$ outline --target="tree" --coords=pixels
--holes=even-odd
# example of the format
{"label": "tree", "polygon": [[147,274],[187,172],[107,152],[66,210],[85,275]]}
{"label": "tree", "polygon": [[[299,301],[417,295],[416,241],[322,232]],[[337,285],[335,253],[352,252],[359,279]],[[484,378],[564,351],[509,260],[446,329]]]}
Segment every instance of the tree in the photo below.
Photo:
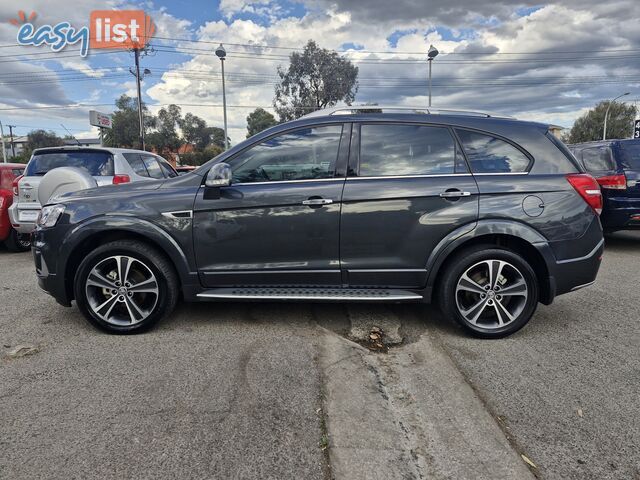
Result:
{"label": "tree", "polygon": [[[133,148],[141,148],[139,136],[139,121],[137,103],[136,99],[123,94],[115,101],[116,109],[112,116],[112,129],[105,129],[105,136],[104,141],[105,145],[112,147]],[[145,104],[143,102],[143,111],[145,131],[155,126],[155,118],[149,112]]]}
{"label": "tree", "polygon": [[314,110],[332,106],[343,100],[348,106],[354,101],[358,86],[357,80],[358,70],[349,60],[341,56],[336,52],[321,48],[313,41],[309,40],[302,53],[295,52],[290,55],[290,64],[286,71],[278,66],[279,83],[275,88],[275,96],[273,104],[279,117],[280,121],[288,121],[299,117]]}
{"label": "tree", "polygon": [[248,138],[260,132],[277,124],[275,117],[273,115],[262,108],[257,108],[247,116],[247,131],[248,129],[247,138]]}
{"label": "tree", "polygon": [[[585,114],[576,120],[568,135],[563,139],[568,144],[599,140],[603,139],[603,132],[605,113],[610,103],[609,101],[604,101],[599,103]],[[626,104],[621,102],[613,102],[610,108],[607,123],[607,138],[631,138],[636,110],[635,106]]]}
{"label": "tree", "polygon": [[158,113],[156,123],[156,127],[157,131],[150,133],[147,137],[147,144],[160,154],[167,154],[177,152],[183,142],[178,132],[178,128],[182,122],[181,109],[177,105],[171,104],[166,109],[162,108]]}
{"label": "tree", "polygon": [[27,150],[30,152],[37,148],[51,147],[60,146],[64,144],[63,140],[59,137],[52,131],[46,131],[42,129],[38,129],[32,131],[27,134]]}
{"label": "tree", "polygon": [[182,131],[183,137],[185,142],[192,145],[196,151],[202,151],[211,141],[210,134],[207,130],[207,126],[206,121],[197,116],[190,113],[187,113],[180,123],[180,127]]}

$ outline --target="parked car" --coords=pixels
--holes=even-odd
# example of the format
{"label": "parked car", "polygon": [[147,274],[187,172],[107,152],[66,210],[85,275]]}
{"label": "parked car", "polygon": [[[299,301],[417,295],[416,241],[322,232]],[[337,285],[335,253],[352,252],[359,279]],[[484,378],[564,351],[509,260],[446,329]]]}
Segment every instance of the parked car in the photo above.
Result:
{"label": "parked car", "polygon": [[184,177],[82,191],[45,206],[34,236],[34,256],[39,284],[63,305],[70,306],[73,299],[90,323],[111,333],[143,332],[172,311],[180,297],[188,301],[247,301],[438,302],[445,314],[478,337],[501,337],[517,331],[529,321],[539,302],[550,304],[554,297],[593,284],[600,265],[604,242],[598,214],[603,204],[597,183],[544,125],[471,112],[389,109],[380,106],[325,110],[267,130],[239,144]]}
{"label": "parked car", "polygon": [[18,181],[14,201],[9,213],[13,227],[20,233],[28,234],[33,231],[41,206],[38,200],[38,187],[43,176],[52,169],[65,166],[86,169],[94,178],[99,186],[120,184],[176,177],[177,173],[169,163],[160,156],[144,151],[126,149],[99,147],[57,147],[35,149],[22,177]]}
{"label": "parked car", "polygon": [[605,232],[611,232],[628,229],[640,229],[640,139],[625,139],[590,142],[567,146],[586,170],[596,178],[602,190],[603,196],[603,211],[601,219]]}
{"label": "parked car", "polygon": [[13,201],[13,181],[23,173],[25,165],[13,163],[0,163],[0,242],[3,242],[10,251],[15,252],[25,251],[30,249],[30,236],[21,234],[12,228],[8,213],[9,208]]}
{"label": "parked car", "polygon": [[192,171],[196,169],[197,167],[190,165],[180,165],[175,167],[176,170],[179,175],[183,175]]}

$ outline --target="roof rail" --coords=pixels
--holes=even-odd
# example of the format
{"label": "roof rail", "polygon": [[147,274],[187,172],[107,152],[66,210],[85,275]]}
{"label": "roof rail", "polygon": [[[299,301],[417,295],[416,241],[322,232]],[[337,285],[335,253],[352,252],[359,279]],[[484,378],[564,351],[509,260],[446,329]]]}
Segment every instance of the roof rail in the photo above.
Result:
{"label": "roof rail", "polygon": [[350,115],[368,113],[389,113],[412,114],[428,114],[451,115],[472,116],[490,118],[509,118],[513,119],[514,117],[502,114],[478,111],[448,108],[426,107],[392,106],[365,105],[359,106],[339,106],[327,108],[315,111],[305,115],[300,118],[306,118],[337,115]]}

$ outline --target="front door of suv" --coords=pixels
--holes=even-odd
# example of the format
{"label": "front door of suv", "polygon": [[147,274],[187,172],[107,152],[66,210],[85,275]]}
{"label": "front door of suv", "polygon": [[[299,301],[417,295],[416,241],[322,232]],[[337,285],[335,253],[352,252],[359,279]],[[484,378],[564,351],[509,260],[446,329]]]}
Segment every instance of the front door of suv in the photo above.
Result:
{"label": "front door of suv", "polygon": [[209,287],[247,285],[281,285],[338,286],[341,280],[339,257],[339,231],[341,196],[344,184],[351,125],[344,127],[341,123],[300,128],[275,135],[244,150],[229,160],[233,175],[231,186],[220,188],[220,198],[206,199],[205,186],[198,192],[194,208],[194,246],[202,283]]}
{"label": "front door of suv", "polygon": [[434,248],[447,234],[460,227],[474,228],[478,215],[478,190],[475,180],[469,172],[463,155],[450,129],[444,126],[402,123],[365,123],[354,127],[348,175],[343,195],[341,227],[341,258],[344,276],[343,281],[351,286],[378,286],[418,288],[426,284],[426,266],[428,257]]}

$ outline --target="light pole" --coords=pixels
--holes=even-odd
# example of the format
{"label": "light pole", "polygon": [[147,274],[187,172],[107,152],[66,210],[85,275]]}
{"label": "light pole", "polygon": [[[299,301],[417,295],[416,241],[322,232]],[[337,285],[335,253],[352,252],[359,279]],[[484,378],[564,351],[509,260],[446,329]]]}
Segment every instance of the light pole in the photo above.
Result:
{"label": "light pole", "polygon": [[228,135],[227,130],[227,112],[226,101],[225,80],[224,63],[226,55],[226,51],[221,43],[220,45],[215,51],[216,56],[218,56],[221,62],[222,81],[223,103],[224,130],[225,150],[229,149]]}
{"label": "light pole", "polygon": [[440,53],[432,44],[430,46],[427,53],[428,57],[429,73],[428,71],[429,89],[429,99],[428,106],[431,107],[432,101],[432,62],[435,57]]}
{"label": "light pole", "polygon": [[2,123],[0,120],[0,133],[2,148],[3,162],[7,164],[7,160],[6,151],[4,137],[4,133],[2,125]]}
{"label": "light pole", "polygon": [[607,121],[610,108],[613,103],[618,99],[622,97],[630,94],[630,92],[627,92],[622,94],[610,101],[607,107],[604,120],[603,135],[603,140],[606,140],[607,128]]}

